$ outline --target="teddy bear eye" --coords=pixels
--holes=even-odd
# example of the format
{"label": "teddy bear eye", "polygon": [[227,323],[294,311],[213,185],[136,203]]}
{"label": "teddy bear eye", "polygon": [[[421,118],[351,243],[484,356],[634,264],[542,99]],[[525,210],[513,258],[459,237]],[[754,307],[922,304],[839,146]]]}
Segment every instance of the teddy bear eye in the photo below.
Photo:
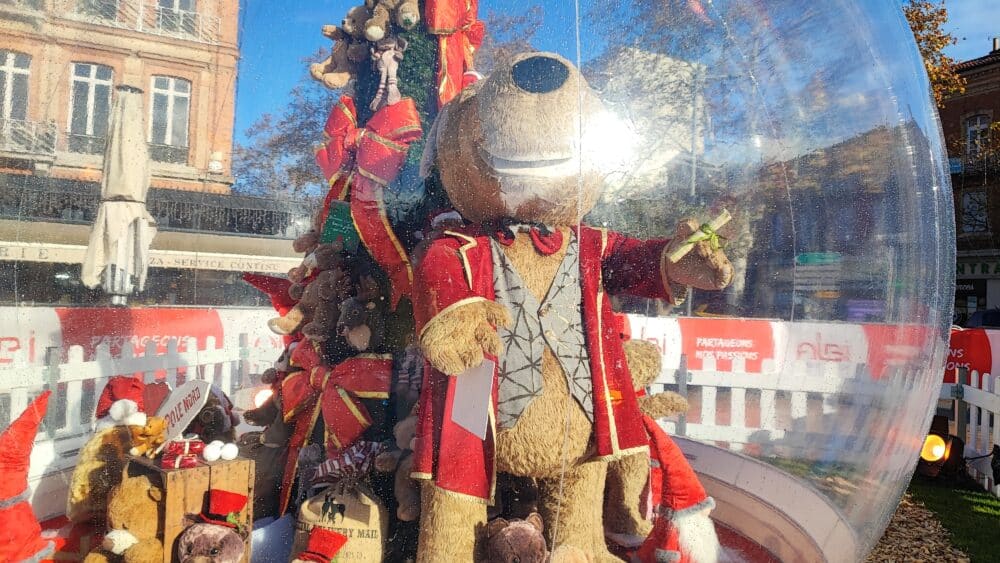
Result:
{"label": "teddy bear eye", "polygon": [[512,558],[511,563],[520,563],[520,558],[516,556]]}
{"label": "teddy bear eye", "polygon": [[214,547],[210,549],[209,554],[213,556],[219,555],[220,551],[220,549],[216,547]]}

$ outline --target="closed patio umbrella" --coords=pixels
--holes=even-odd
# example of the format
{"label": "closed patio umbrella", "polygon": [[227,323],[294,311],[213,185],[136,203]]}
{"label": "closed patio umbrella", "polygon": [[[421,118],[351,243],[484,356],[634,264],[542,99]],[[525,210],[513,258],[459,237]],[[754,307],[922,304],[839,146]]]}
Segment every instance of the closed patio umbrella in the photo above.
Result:
{"label": "closed patio umbrella", "polygon": [[99,285],[111,296],[113,305],[124,305],[128,296],[137,288],[141,291],[145,286],[150,246],[156,234],[156,224],[145,205],[149,184],[150,170],[143,106],[143,90],[132,86],[120,85],[116,90],[104,161],[100,205],[83,264],[81,278],[86,287],[95,288]]}

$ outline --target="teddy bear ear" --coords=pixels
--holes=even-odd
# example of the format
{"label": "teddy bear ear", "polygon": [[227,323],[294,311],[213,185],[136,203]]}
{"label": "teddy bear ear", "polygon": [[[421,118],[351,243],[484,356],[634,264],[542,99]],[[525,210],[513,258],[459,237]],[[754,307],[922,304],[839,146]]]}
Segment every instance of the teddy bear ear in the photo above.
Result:
{"label": "teddy bear ear", "polygon": [[491,538],[508,526],[508,522],[504,519],[499,517],[495,519],[488,522],[486,530],[487,536],[489,538]]}
{"label": "teddy bear ear", "polygon": [[537,512],[533,512],[524,520],[533,526],[539,533],[543,533],[543,521],[541,516]]}

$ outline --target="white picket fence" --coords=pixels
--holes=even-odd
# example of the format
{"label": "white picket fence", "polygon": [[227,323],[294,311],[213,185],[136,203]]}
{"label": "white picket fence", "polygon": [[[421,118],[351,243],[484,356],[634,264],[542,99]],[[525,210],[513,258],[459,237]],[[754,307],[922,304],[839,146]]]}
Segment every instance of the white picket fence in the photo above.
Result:
{"label": "white picket fence", "polygon": [[[710,359],[703,370],[686,370],[683,360],[679,370],[664,370],[649,391],[675,390],[689,399],[689,414],[663,424],[673,434],[762,458],[784,458],[865,468],[862,478],[869,483],[888,483],[907,477],[926,432],[922,427],[902,431],[897,423],[899,416],[912,416],[919,400],[939,385],[941,399],[952,399],[955,385],[941,384],[917,374],[896,370],[877,380],[872,377],[864,364],[821,362],[789,362],[780,367],[766,360],[760,373],[745,373],[742,361],[737,358],[731,372],[716,371]],[[1000,406],[1000,377],[972,375],[973,385],[964,385],[962,399],[969,409],[968,456],[990,453],[992,445],[1000,443],[1000,425],[996,424]],[[1000,489],[993,481],[988,460],[970,466],[970,473],[999,497]]]}
{"label": "white picket fence", "polygon": [[[945,400],[953,400],[957,407],[958,426],[955,431],[966,440],[966,458],[985,456],[993,451],[993,447],[1000,444],[1000,376],[979,373],[973,370],[968,377],[969,384],[959,383],[942,385],[940,399]],[[977,460],[969,460],[968,465],[969,474],[985,488],[1000,498],[1000,483],[995,482],[989,457],[982,457]],[[958,382],[965,378],[959,373]]]}
{"label": "white picket fence", "polygon": [[44,389],[53,390],[47,415],[32,452],[29,477],[34,511],[42,519],[58,515],[64,511],[67,486],[78,452],[93,433],[93,414],[97,397],[112,376],[141,374],[146,382],[166,382],[173,388],[187,380],[198,379],[213,382],[229,395],[249,384],[251,374],[260,373],[274,361],[273,351],[249,347],[247,335],[240,335],[238,346],[217,348],[214,337],[208,336],[202,349],[193,337],[184,341],[170,340],[164,352],[158,352],[156,342],[148,342],[143,353],[136,355],[130,346],[125,346],[119,357],[113,357],[106,344],[97,347],[92,358],[85,358],[83,349],[77,345],[69,348],[64,361],[60,348],[48,350],[46,366],[23,365],[0,370],[0,428],[6,427],[11,419],[19,415],[33,398]]}

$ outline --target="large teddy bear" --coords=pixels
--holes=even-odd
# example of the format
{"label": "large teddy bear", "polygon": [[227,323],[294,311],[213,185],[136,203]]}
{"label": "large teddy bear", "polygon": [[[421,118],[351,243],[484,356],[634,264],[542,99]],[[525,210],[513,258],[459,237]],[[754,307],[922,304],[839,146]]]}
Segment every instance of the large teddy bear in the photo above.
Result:
{"label": "large teddy bear", "polygon": [[[488,504],[493,500],[497,471],[538,480],[539,507],[550,545],[587,552],[594,561],[620,561],[606,549],[601,514],[608,462],[648,450],[648,440],[609,296],[623,294],[676,301],[689,286],[713,291],[729,285],[734,270],[722,251],[705,240],[675,263],[667,258],[679,242],[639,239],[580,224],[600,195],[608,169],[600,143],[601,125],[614,120],[574,66],[559,55],[535,52],[518,55],[497,67],[490,77],[466,89],[440,112],[431,158],[454,206],[471,225],[433,241],[417,268],[414,300],[421,346],[431,368],[422,389],[414,477],[423,478],[419,561],[471,561],[481,556]],[[694,232],[690,223],[679,224],[674,240],[682,241]],[[485,399],[489,407],[470,412],[469,402]],[[493,366],[492,384],[482,374]],[[579,140],[598,140],[594,145],[581,146]]]}

